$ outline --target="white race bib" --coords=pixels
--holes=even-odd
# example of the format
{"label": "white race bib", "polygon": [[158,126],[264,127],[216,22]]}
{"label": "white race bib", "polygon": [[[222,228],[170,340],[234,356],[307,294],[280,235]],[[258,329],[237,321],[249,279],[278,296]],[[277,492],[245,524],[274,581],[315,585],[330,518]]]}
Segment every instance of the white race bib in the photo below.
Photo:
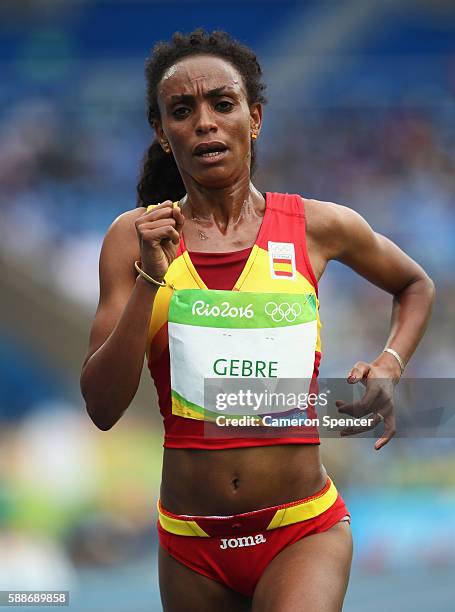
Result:
{"label": "white race bib", "polygon": [[306,389],[301,391],[307,391],[313,374],[317,333],[317,308],[315,294],[281,293],[265,293],[196,289],[174,290],[170,303],[168,324],[171,376],[172,414],[185,417],[213,421],[219,414],[212,405],[207,407],[204,400],[204,380],[208,378],[237,378],[267,379],[269,388],[270,381],[287,378],[307,379]]}

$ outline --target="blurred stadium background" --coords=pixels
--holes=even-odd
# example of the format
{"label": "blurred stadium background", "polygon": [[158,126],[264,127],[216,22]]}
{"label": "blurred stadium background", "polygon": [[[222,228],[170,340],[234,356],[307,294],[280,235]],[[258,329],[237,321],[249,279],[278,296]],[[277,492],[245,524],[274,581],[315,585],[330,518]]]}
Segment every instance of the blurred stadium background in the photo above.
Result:
{"label": "blurred stadium background", "polygon": [[[414,378],[454,378],[455,357],[455,180],[455,5],[452,0],[275,0],[232,0],[229,4],[205,1],[101,0],[2,0],[0,7],[0,286],[0,589],[71,589],[71,611],[160,611],[156,565],[155,505],[160,481],[162,432],[152,383],[145,374],[136,400],[113,430],[100,433],[89,420],[79,393],[79,375],[98,296],[98,257],[103,235],[116,216],[135,205],[135,186],[141,157],[152,135],[146,125],[143,70],[145,58],[156,41],[198,27],[225,29],[254,48],[263,64],[270,95],[259,145],[259,169],[255,181],[262,190],[294,192],[351,206],[423,265],[437,283],[437,303],[429,330],[405,373]],[[344,609],[348,612],[453,610],[455,598],[455,440],[442,436],[417,440],[398,437],[377,454],[370,439],[323,440],[323,460],[352,511],[355,552],[351,581]],[[337,263],[331,263],[320,285],[323,328],[322,376],[344,377],[355,361],[372,359],[385,344],[392,298]]]}

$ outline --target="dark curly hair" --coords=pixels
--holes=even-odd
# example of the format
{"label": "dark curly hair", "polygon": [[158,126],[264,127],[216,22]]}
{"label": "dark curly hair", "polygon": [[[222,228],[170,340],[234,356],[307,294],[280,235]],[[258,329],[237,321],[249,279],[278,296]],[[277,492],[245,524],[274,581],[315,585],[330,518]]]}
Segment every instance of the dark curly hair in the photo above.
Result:
{"label": "dark curly hair", "polygon": [[[147,85],[147,115],[149,124],[153,129],[153,122],[160,119],[157,97],[158,86],[166,70],[182,58],[199,54],[212,55],[227,60],[237,69],[243,79],[249,104],[267,102],[264,92],[266,87],[262,80],[262,70],[253,51],[233,38],[226,32],[219,30],[209,33],[200,28],[189,34],[174,33],[171,42],[161,42],[155,45],[149,58],[147,59],[145,73]],[[183,197],[186,191],[175,161],[173,155],[165,153],[156,138],[144,155],[141,174],[137,189],[137,207],[146,206],[151,203],[157,203],[166,199],[177,200]],[[254,171],[256,159],[254,141],[251,141],[251,175]]]}

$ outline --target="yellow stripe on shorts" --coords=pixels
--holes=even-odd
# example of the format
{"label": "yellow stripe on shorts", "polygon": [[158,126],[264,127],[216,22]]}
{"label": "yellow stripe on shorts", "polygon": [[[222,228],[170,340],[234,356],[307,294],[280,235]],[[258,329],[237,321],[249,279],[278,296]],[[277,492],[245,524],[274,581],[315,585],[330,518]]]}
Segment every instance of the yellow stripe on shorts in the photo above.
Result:
{"label": "yellow stripe on shorts", "polygon": [[[320,496],[283,508],[277,510],[273,518],[266,529],[271,530],[293,524],[316,517],[324,512],[334,504],[338,496],[338,492],[332,480],[330,480],[329,488]],[[195,520],[177,518],[169,516],[162,508],[159,499],[157,505],[159,516],[159,521],[163,529],[176,535],[189,536],[210,537],[197,523]]]}
{"label": "yellow stripe on shorts", "polygon": [[333,505],[337,498],[338,492],[333,482],[331,480],[329,488],[320,496],[298,504],[277,510],[275,515],[266,530],[271,530],[276,528],[285,526],[313,518],[321,514]]}
{"label": "yellow stripe on shorts", "polygon": [[185,520],[171,517],[166,514],[164,514],[161,508],[160,502],[158,499],[157,505],[159,516],[159,521],[163,529],[176,535],[189,536],[210,537],[195,521],[189,520]]}

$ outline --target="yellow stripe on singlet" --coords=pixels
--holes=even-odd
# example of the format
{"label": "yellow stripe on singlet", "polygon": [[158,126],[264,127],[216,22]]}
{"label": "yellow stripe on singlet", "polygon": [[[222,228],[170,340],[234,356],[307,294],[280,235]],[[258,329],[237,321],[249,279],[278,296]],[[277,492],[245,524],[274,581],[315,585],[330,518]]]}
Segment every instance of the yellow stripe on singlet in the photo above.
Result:
{"label": "yellow stripe on singlet", "polygon": [[[146,212],[150,212],[153,208],[159,205],[159,203],[157,204],[152,204],[147,206],[146,211]],[[179,206],[179,201],[174,201],[173,203],[173,207]]]}

